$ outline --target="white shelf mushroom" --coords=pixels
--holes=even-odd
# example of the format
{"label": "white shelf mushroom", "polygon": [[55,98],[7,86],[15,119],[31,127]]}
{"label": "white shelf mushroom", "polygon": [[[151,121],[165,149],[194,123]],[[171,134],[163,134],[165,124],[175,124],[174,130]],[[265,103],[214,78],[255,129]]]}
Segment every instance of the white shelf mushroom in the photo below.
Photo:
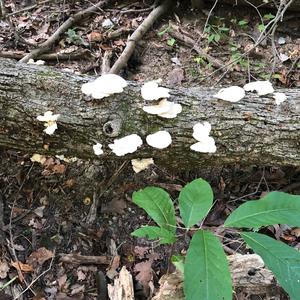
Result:
{"label": "white shelf mushroom", "polygon": [[212,153],[216,152],[216,147],[214,139],[212,137],[208,137],[204,140],[191,145],[190,148],[192,150],[197,152],[208,153]]}
{"label": "white shelf mushroom", "polygon": [[165,99],[162,99],[157,105],[145,106],[143,108],[144,111],[150,114],[158,115],[159,116],[163,118],[175,118],[182,110],[182,106],[179,104],[174,103],[169,101]]}
{"label": "white shelf mushroom", "polygon": [[93,146],[93,150],[95,155],[99,156],[99,155],[103,154],[102,145],[103,144],[97,143],[94,145]]}
{"label": "white shelf mushroom", "polygon": [[101,99],[109,96],[116,93],[122,93],[127,84],[126,80],[119,76],[114,74],[105,74],[94,80],[94,81],[83,84],[81,90],[83,93],[96,99]]}
{"label": "white shelf mushroom", "polygon": [[230,86],[232,87],[223,88],[216,94],[213,97],[226,101],[233,102],[237,102],[244,98],[245,96],[245,91],[243,88],[236,86]]}
{"label": "white shelf mushroom", "polygon": [[243,87],[245,91],[251,91],[251,92],[255,91],[260,96],[266,95],[274,92],[274,90],[270,81],[255,81],[247,84]]}
{"label": "white shelf mushroom", "polygon": [[149,146],[159,149],[163,149],[166,148],[172,143],[172,139],[170,133],[166,131],[158,131],[158,132],[151,134],[146,137],[146,141]]}
{"label": "white shelf mushroom", "polygon": [[37,120],[43,122],[45,127],[44,132],[49,135],[52,135],[58,127],[56,122],[60,116],[60,114],[54,114],[54,116],[52,111],[46,111],[44,114],[44,115],[37,116]]}
{"label": "white shelf mushroom", "polygon": [[154,162],[153,158],[146,158],[142,159],[131,159],[132,167],[135,173],[138,173],[148,168],[152,164],[154,164]]}
{"label": "white shelf mushroom", "polygon": [[208,137],[211,130],[211,124],[208,122],[203,122],[203,124],[199,123],[198,123],[193,126],[193,136],[196,140],[200,141],[204,139],[206,139],[206,137]]}
{"label": "white shelf mushroom", "polygon": [[168,88],[160,87],[158,86],[161,81],[163,80],[159,79],[157,80],[155,80],[147,82],[142,86],[141,91],[142,96],[144,100],[152,101],[153,100],[158,100],[162,98],[166,98],[170,97],[169,90]]}
{"label": "white shelf mushroom", "polygon": [[279,92],[275,92],[274,94],[273,92],[273,98],[275,99],[275,103],[278,105],[279,105],[287,99],[287,96],[283,93]]}
{"label": "white shelf mushroom", "polygon": [[129,153],[132,153],[136,151],[138,147],[140,147],[143,143],[141,137],[136,134],[132,134],[119,139],[115,139],[113,144],[110,144],[108,145],[111,150],[118,156],[123,156]]}
{"label": "white shelf mushroom", "polygon": [[212,153],[216,152],[216,147],[215,142],[213,138],[209,136],[211,129],[211,124],[207,122],[202,123],[204,124],[198,123],[193,126],[193,136],[198,142],[190,146],[190,149],[197,152],[208,153]]}

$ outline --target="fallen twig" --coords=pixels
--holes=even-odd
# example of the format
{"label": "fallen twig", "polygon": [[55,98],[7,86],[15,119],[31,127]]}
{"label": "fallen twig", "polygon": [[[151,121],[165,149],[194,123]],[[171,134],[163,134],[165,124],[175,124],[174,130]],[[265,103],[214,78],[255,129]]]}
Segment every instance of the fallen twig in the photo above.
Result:
{"label": "fallen twig", "polygon": [[39,45],[39,48],[36,49],[32,51],[20,60],[20,62],[26,63],[30,59],[34,59],[39,56],[43,53],[47,52],[50,48],[59,38],[64,32],[76,23],[96,12],[97,10],[105,5],[110,4],[108,3],[112,0],[103,0],[94,5],[93,5],[88,8],[84,10],[79,12],[72,16],[66,21],[50,36],[48,40]]}
{"label": "fallen twig", "polygon": [[170,36],[174,37],[177,41],[182,43],[192,48],[202,57],[210,63],[215,67],[217,68],[221,68],[224,64],[224,63],[213,57],[205,52],[204,50],[197,46],[195,46],[196,42],[194,40],[187,36],[182,34],[179,32],[174,30],[174,29],[171,25],[171,29],[167,32],[171,35]]}
{"label": "fallen twig", "polygon": [[108,51],[105,51],[102,61],[101,72],[101,74],[105,74],[109,73],[110,69],[110,64],[112,56],[112,51],[110,50],[106,50]]}
{"label": "fallen twig", "polygon": [[286,2],[280,4],[280,6],[277,11],[275,18],[274,18],[266,25],[264,29],[261,33],[252,47],[251,47],[241,55],[237,58],[224,65],[216,70],[212,72],[200,81],[200,82],[206,80],[211,77],[218,72],[219,72],[224,69],[226,69],[230,66],[234,64],[240,59],[245,57],[246,56],[265,40],[270,33],[272,33],[273,30],[276,25],[277,28],[277,23],[283,19],[284,14],[288,8],[294,1],[295,0],[290,0],[289,2],[285,3]]}
{"label": "fallen twig", "polygon": [[75,264],[92,264],[109,265],[111,260],[111,257],[105,256],[88,256],[77,254],[61,254],[60,262]]}
{"label": "fallen twig", "polygon": [[[90,50],[86,49],[78,49],[78,51],[70,53],[52,53],[42,54],[36,57],[36,58],[47,61],[54,61],[69,60],[73,60],[86,59],[86,58],[91,56]],[[6,58],[17,59],[21,59],[25,56],[24,52],[16,51],[0,51],[0,57]]]}
{"label": "fallen twig", "polygon": [[1,191],[0,194],[0,246],[3,246],[3,244],[5,240],[4,231],[3,233],[4,223],[4,210],[3,197]]}
{"label": "fallen twig", "polygon": [[52,258],[48,269],[47,269],[38,276],[23,290],[18,296],[13,299],[15,300],[20,299],[20,298],[28,289],[32,289],[31,288],[34,284],[36,282],[44,275],[51,270],[55,256],[55,252],[54,250],[54,254]]}
{"label": "fallen twig", "polygon": [[144,35],[150,28],[158,18],[162,15],[167,12],[173,3],[173,1],[171,0],[165,0],[162,4],[153,9],[151,12],[138,27],[134,32],[129,38],[127,42],[127,44],[124,50],[120,56],[111,68],[110,73],[117,74],[123,68],[127,65],[127,63],[131,56],[135,48],[136,44]]}

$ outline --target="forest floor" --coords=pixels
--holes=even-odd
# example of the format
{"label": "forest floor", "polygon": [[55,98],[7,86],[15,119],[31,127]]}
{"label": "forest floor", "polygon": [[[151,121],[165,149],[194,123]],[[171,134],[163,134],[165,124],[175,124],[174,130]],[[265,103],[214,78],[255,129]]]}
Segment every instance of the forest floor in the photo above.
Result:
{"label": "forest floor", "polygon": [[[47,157],[43,164],[32,162],[30,154],[1,149],[0,178],[0,273],[0,300],[5,299],[106,299],[106,287],[113,282],[123,265],[133,276],[136,299],[150,299],[159,286],[158,282],[162,275],[175,270],[170,261],[170,254],[185,253],[189,240],[178,242],[172,250],[167,246],[160,246],[145,239],[131,237],[130,232],[152,221],[144,212],[132,203],[132,193],[147,186],[157,186],[169,191],[176,204],[180,189],[194,178],[203,177],[213,186],[215,204],[204,224],[214,232],[222,225],[230,212],[247,200],[258,199],[267,192],[277,190],[300,194],[300,168],[268,166],[221,166],[172,174],[155,165],[139,173],[134,173],[130,161],[118,166],[104,166],[92,161],[65,162],[60,158]],[[274,35],[269,35],[257,46],[253,47],[264,29],[276,14],[276,10],[267,8],[256,9],[250,6],[245,9],[219,4],[210,13],[211,3],[201,11],[192,10],[188,2],[176,8],[171,14],[163,16],[138,43],[126,69],[121,74],[125,79],[141,82],[161,78],[166,86],[212,86],[243,85],[249,80],[271,80],[273,85],[292,88],[300,86],[300,28],[299,13],[289,11],[278,25]],[[51,48],[51,55],[44,57],[44,64],[70,72],[98,75],[103,71],[102,61],[105,53],[110,57],[109,61],[111,66],[125,47],[127,38],[153,9],[139,1],[121,1],[117,4],[100,9],[92,16],[68,29]],[[91,6],[93,1],[36,1],[24,7],[24,1],[9,0],[5,2],[6,17],[0,20],[0,56],[19,60],[37,44],[46,41],[70,15]],[[300,250],[299,231],[286,226],[269,226],[264,232]],[[227,254],[248,252],[238,235],[229,234],[225,232],[221,238]],[[249,295],[239,295],[236,299],[264,299]],[[110,178],[103,178],[100,174],[110,174]],[[96,199],[100,203],[95,210]]]}

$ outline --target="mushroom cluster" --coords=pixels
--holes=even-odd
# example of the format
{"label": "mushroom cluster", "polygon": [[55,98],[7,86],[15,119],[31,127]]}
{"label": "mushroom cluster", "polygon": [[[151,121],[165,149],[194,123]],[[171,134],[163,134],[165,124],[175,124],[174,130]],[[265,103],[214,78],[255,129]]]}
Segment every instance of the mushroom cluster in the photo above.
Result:
{"label": "mushroom cluster", "polygon": [[95,99],[101,99],[109,96],[116,93],[122,93],[127,84],[126,80],[119,76],[114,74],[104,74],[95,80],[91,82],[88,82],[82,85],[81,91],[85,94]]}
{"label": "mushroom cluster", "polygon": [[170,96],[169,89],[163,87],[159,87],[159,83],[163,80],[160,79],[147,82],[142,86],[141,91],[142,98],[147,101],[151,101],[160,100],[157,104],[143,107],[143,110],[147,113],[159,116],[159,117],[171,119],[176,117],[182,110],[182,106],[173,102],[167,100]]}
{"label": "mushroom cluster", "polygon": [[[158,101],[153,105],[147,105],[143,106],[143,111],[149,114],[156,115],[163,118],[175,118],[182,110],[182,105],[167,100],[170,96],[170,89],[158,85],[163,80],[159,79],[147,82],[142,86],[141,91],[142,98],[146,101]],[[284,93],[275,93],[271,83],[268,81],[257,81],[246,84],[243,88],[236,86],[221,89],[214,97],[227,101],[233,102],[237,102],[245,97],[245,92],[256,92],[260,96],[274,93],[273,96],[277,105],[288,99]],[[126,80],[119,76],[114,74],[105,74],[93,81],[83,84],[81,89],[83,93],[96,99],[101,99],[116,93],[122,93],[127,85]],[[211,128],[211,124],[207,122],[202,123],[198,123],[193,126],[193,137],[197,142],[190,146],[191,150],[204,153],[212,153],[216,152],[216,147],[214,138],[210,136]],[[143,143],[142,138],[136,134],[131,134],[121,138],[115,139],[113,143],[107,146],[118,156],[123,156],[130,153],[134,153]],[[148,145],[157,149],[165,149],[173,142],[170,133],[164,130],[160,130],[146,136],[146,141]],[[52,135],[57,128],[57,121],[60,116],[59,114],[55,114],[51,111],[46,111],[44,114],[37,117],[38,121],[44,122],[45,127],[44,132],[47,134]],[[154,162],[152,158],[146,159],[135,159],[131,161],[135,172],[139,172],[145,169]],[[102,144],[97,143],[92,146],[95,155],[101,155],[104,153],[102,149]]]}
{"label": "mushroom cluster", "polygon": [[216,152],[216,147],[215,142],[213,138],[209,136],[211,129],[211,124],[207,122],[202,123],[204,124],[198,123],[193,126],[193,136],[198,142],[190,146],[190,149],[197,152],[208,153],[212,153]]}
{"label": "mushroom cluster", "polygon": [[242,88],[237,86],[233,86],[225,88],[223,88],[216,94],[213,97],[226,101],[233,102],[237,102],[245,97],[245,91],[248,92],[255,92],[259,95],[257,96],[262,96],[273,93],[273,98],[275,99],[275,103],[278,105],[280,104],[287,99],[286,95],[283,93],[275,93],[272,85],[271,82],[267,81],[256,81],[245,84]]}
{"label": "mushroom cluster", "polygon": [[54,114],[54,116],[52,111],[47,111],[43,114],[45,115],[41,115],[37,116],[37,120],[43,122],[45,127],[44,132],[49,135],[52,135],[58,127],[56,122],[60,116],[60,114]]}

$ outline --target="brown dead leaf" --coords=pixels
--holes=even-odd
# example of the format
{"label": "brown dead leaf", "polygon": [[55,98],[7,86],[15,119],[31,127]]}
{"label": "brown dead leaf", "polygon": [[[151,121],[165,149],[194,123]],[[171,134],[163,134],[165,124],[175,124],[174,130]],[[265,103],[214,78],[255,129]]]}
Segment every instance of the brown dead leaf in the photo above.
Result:
{"label": "brown dead leaf", "polygon": [[125,46],[125,44],[123,40],[121,39],[114,41],[114,45],[119,46]]}
{"label": "brown dead leaf", "polygon": [[167,83],[171,85],[176,85],[176,86],[181,84],[185,77],[184,78],[184,73],[183,69],[179,68],[175,68],[169,72],[168,75]]}
{"label": "brown dead leaf", "polygon": [[122,214],[124,213],[124,209],[127,207],[126,202],[125,202],[123,197],[121,198],[114,198],[109,202],[101,207],[101,212],[104,213],[113,213]]}
{"label": "brown dead leaf", "polygon": [[12,210],[12,217],[15,218],[21,215],[26,213],[28,210],[26,209],[21,208],[17,207],[13,207]]}
{"label": "brown dead leaf", "polygon": [[54,256],[53,252],[52,252],[44,247],[41,247],[36,251],[32,253],[31,254],[27,259],[27,263],[28,263],[36,267],[36,266],[40,265],[40,266],[45,262],[50,259]]}
{"label": "brown dead leaf", "polygon": [[87,34],[87,38],[89,42],[99,42],[103,40],[103,36],[100,32],[96,31],[92,31],[91,33]]}
{"label": "brown dead leaf", "polygon": [[300,228],[296,227],[298,228],[295,228],[291,230],[291,234],[297,237],[297,238],[300,237]]}
{"label": "brown dead leaf", "polygon": [[67,281],[67,276],[68,275],[64,274],[58,278],[57,281],[59,288],[60,292],[66,283]]}
{"label": "brown dead leaf", "polygon": [[11,266],[12,266],[16,269],[23,272],[32,272],[34,271],[33,267],[29,264],[23,264],[22,262],[18,261],[16,262],[11,262]]}
{"label": "brown dead leaf", "polygon": [[120,257],[121,256],[118,255],[114,256],[113,260],[109,269],[108,270],[107,269],[106,276],[112,280],[118,273],[116,270],[117,270],[118,267],[119,269],[120,261]]}
{"label": "brown dead leaf", "polygon": [[286,234],[282,234],[281,237],[283,239],[286,241],[293,242],[296,240],[296,237],[291,235]]}
{"label": "brown dead leaf", "polygon": [[4,260],[0,260],[0,279],[5,279],[7,275],[8,270],[9,272],[9,267],[8,263]]}
{"label": "brown dead leaf", "polygon": [[134,270],[136,272],[137,272],[136,278],[143,286],[144,292],[146,297],[148,297],[150,292],[149,282],[153,280],[153,270],[151,266],[152,266],[152,260],[148,260],[148,261],[141,262],[135,265]]}
{"label": "brown dead leaf", "polygon": [[137,256],[137,257],[141,259],[145,258],[146,254],[148,253],[150,248],[148,247],[135,246],[134,251],[134,252]]}
{"label": "brown dead leaf", "polygon": [[76,184],[76,180],[73,178],[66,180],[63,185],[65,188],[71,188]]}
{"label": "brown dead leaf", "polygon": [[64,174],[65,172],[66,167],[65,166],[64,164],[56,164],[58,165],[54,165],[52,169],[55,175],[56,174]]}
{"label": "brown dead leaf", "polygon": [[78,270],[77,271],[77,275],[78,281],[82,281],[86,279],[86,274],[80,269]]}

